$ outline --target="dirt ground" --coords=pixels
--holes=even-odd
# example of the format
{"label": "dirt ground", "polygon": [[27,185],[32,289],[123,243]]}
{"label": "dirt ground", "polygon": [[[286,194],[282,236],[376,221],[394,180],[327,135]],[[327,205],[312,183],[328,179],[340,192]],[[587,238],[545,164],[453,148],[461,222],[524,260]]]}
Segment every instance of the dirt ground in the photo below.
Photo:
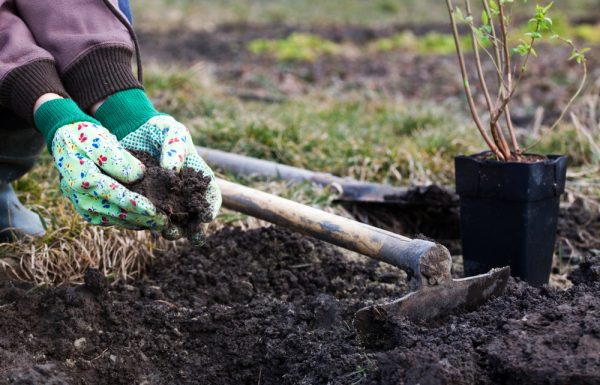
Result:
{"label": "dirt ground", "polygon": [[384,347],[358,340],[352,325],[353,312],[364,305],[400,296],[406,289],[403,272],[374,262],[351,260],[328,245],[274,227],[247,231],[228,229],[209,237],[207,246],[198,252],[185,248],[174,254],[161,256],[144,281],[107,286],[106,279],[93,270],[86,275],[86,284],[80,287],[36,288],[12,282],[0,283],[0,384],[449,384],[582,384],[600,383],[600,260],[587,261],[574,279],[576,285],[566,292],[545,288],[537,289],[512,281],[505,295],[470,313],[450,315],[431,324],[415,324],[403,319],[392,328]]}

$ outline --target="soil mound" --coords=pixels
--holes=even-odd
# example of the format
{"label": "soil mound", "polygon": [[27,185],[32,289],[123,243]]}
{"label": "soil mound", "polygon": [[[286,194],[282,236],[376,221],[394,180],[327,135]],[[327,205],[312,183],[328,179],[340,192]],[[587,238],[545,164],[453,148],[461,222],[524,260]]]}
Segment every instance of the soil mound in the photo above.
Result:
{"label": "soil mound", "polygon": [[10,282],[0,283],[0,384],[418,384],[599,383],[600,375],[600,281],[584,266],[577,285],[567,292],[532,288],[521,282],[511,282],[507,294],[470,313],[449,316],[432,324],[396,323],[386,347],[360,345],[352,326],[352,312],[368,303],[400,296],[405,290],[403,272],[372,262],[352,260],[327,245],[275,227],[246,231],[228,228],[210,237],[202,250],[185,249],[162,257],[143,281],[106,285],[106,278],[91,269],[86,276],[86,284],[80,287],[37,288]]}
{"label": "soil mound", "polygon": [[182,235],[188,238],[195,233],[203,222],[208,222],[211,218],[203,217],[207,211],[208,204],[204,198],[210,178],[190,168],[184,168],[178,173],[162,168],[157,160],[145,151],[132,151],[135,157],[142,161],[146,167],[146,171],[142,180],[126,185],[129,189],[146,197],[154,204],[159,211],[166,214],[171,224],[176,225],[183,231]]}

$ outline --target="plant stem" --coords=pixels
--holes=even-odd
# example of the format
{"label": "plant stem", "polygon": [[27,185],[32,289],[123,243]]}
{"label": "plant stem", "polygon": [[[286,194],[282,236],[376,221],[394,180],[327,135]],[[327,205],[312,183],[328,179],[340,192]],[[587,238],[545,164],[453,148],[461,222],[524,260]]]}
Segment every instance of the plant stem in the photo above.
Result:
{"label": "plant stem", "polygon": [[499,90],[504,85],[504,81],[500,69],[503,65],[502,57],[500,53],[500,49],[498,45],[498,40],[494,23],[492,16],[491,11],[488,0],[482,0],[483,6],[486,13],[487,13],[491,29],[492,40],[492,44],[494,49],[496,67],[498,78],[498,82]]}
{"label": "plant stem", "polygon": [[489,148],[494,153],[496,157],[502,160],[505,160],[505,156],[500,152],[498,148],[490,138],[483,125],[478,115],[472,93],[470,89],[469,80],[466,68],[465,61],[460,42],[460,38],[456,22],[455,9],[452,0],[446,0],[451,23],[452,31],[456,47],[459,64],[464,87],[468,103],[472,117],[479,131]]}
{"label": "plant stem", "polygon": [[521,159],[521,150],[516,138],[516,135],[514,127],[512,121],[510,111],[507,104],[504,108],[504,114],[510,137],[513,147],[513,149],[514,155],[517,161]]}
{"label": "plant stem", "polygon": [[[494,115],[494,108],[485,77],[482,66],[481,58],[479,53],[478,40],[473,26],[471,23],[471,37],[473,48],[478,79],[482,89],[490,116]],[[494,140],[494,141],[506,159],[510,157],[510,150],[497,123],[489,126]],[[467,17],[473,18],[470,2],[470,0],[465,0],[465,4],[467,15]]]}
{"label": "plant stem", "polygon": [[508,45],[508,35],[506,25],[505,23],[504,6],[501,0],[498,3],[499,13],[499,17],[501,33],[501,37],[504,59],[504,67],[505,74],[507,78],[507,90],[510,90],[512,86],[512,75],[510,63],[510,55]]}
{"label": "plant stem", "polygon": [[505,115],[507,124],[507,129],[512,142],[513,150],[512,152],[519,158],[520,149],[517,142],[514,128],[510,116],[510,110],[508,104],[514,93],[512,81],[512,73],[510,61],[510,54],[508,46],[508,38],[507,27],[505,17],[505,12],[504,4],[500,1],[498,5],[499,11],[499,17],[504,59],[504,69],[507,81],[506,87],[501,87],[502,105],[496,112],[496,117],[491,117],[491,124],[496,124],[502,113]]}

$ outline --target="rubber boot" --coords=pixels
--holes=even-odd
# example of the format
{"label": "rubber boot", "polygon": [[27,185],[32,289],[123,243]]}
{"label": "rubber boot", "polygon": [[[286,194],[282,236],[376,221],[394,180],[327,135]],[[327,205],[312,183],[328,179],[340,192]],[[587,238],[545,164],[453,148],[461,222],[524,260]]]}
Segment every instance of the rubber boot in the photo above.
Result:
{"label": "rubber boot", "polygon": [[44,147],[44,140],[40,133],[33,128],[31,124],[20,118],[7,109],[0,108],[0,242],[11,242],[26,235],[33,236],[42,236],[45,232],[41,219],[38,215],[24,207],[18,199],[10,184],[25,174],[33,168],[41,151]]}
{"label": "rubber boot", "polygon": [[10,184],[0,184],[0,242],[9,242],[27,236],[43,236],[46,232],[40,219],[39,215],[24,207],[19,200]]}

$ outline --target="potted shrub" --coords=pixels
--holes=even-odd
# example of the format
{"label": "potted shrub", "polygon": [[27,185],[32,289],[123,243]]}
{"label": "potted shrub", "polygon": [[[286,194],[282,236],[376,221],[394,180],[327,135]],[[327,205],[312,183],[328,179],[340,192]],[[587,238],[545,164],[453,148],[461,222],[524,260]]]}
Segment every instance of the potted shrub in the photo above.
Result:
{"label": "potted shrub", "polygon": [[[493,267],[510,265],[512,273],[534,285],[547,284],[551,270],[559,209],[559,199],[565,188],[567,157],[563,155],[534,154],[519,144],[511,118],[511,103],[531,57],[538,56],[533,46],[544,38],[567,44],[572,50],[571,58],[582,66],[581,84],[550,129],[556,128],[570,106],[583,89],[587,75],[585,49],[578,49],[572,41],[553,33],[549,12],[553,3],[544,6],[536,5],[535,14],[528,22],[530,30],[513,44],[510,15],[518,5],[512,0],[481,0],[482,12],[480,22],[476,22],[469,0],[464,1],[464,12],[454,5],[452,0],[446,0],[467,101],[473,121],[488,147],[483,153],[455,157],[456,188],[460,198],[461,227],[465,276],[486,272]],[[469,74],[457,25],[464,22],[470,32],[473,50],[473,73]],[[469,80],[471,76],[476,80],[485,100],[485,113],[480,115]],[[495,70],[492,79],[487,79],[483,69],[484,59],[490,61]]]}

